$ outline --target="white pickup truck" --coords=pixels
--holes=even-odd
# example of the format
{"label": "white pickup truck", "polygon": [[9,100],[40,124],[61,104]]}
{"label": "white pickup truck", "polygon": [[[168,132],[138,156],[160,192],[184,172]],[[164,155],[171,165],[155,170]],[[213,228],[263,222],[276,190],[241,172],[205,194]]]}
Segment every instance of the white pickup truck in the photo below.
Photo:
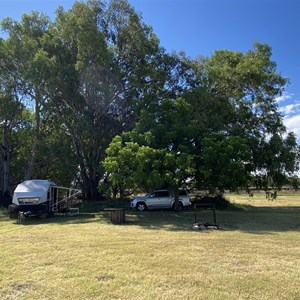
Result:
{"label": "white pickup truck", "polygon": [[[173,195],[167,190],[156,190],[151,193],[144,196],[138,197],[131,200],[130,205],[133,209],[134,208],[139,211],[143,211],[149,209],[169,209],[174,208],[175,204],[175,200]],[[183,208],[191,205],[191,204],[188,193],[185,189],[179,189],[179,209],[183,209]]]}

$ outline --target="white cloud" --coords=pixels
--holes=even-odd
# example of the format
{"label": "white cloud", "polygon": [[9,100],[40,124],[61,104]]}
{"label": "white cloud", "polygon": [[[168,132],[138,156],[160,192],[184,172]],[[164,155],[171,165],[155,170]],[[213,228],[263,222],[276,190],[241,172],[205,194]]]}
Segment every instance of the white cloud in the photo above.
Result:
{"label": "white cloud", "polygon": [[284,117],[283,120],[284,123],[287,128],[287,131],[290,132],[292,131],[293,132],[297,135],[298,141],[299,143],[300,133],[300,114],[295,115],[290,117]]}
{"label": "white cloud", "polygon": [[283,94],[283,95],[276,97],[275,100],[277,103],[284,102],[287,100],[291,99],[293,96],[294,95],[286,92],[284,93]]}
{"label": "white cloud", "polygon": [[295,103],[293,104],[287,104],[289,105],[279,107],[279,112],[283,113],[285,115],[290,115],[296,113],[300,111],[300,103]]}
{"label": "white cloud", "polygon": [[294,132],[296,135],[297,139],[297,143],[300,144],[300,99],[294,99],[294,94],[290,93],[284,93],[281,97],[277,97],[276,100],[278,104],[278,110],[283,116],[283,122],[287,129],[287,132]]}

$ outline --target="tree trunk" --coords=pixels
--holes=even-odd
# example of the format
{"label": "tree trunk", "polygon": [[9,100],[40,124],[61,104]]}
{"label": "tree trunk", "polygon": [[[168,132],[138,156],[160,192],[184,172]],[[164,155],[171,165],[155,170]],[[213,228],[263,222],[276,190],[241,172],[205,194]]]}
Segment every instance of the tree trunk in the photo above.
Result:
{"label": "tree trunk", "polygon": [[35,101],[35,132],[34,139],[32,144],[31,155],[30,162],[29,160],[28,166],[25,172],[24,179],[25,180],[27,180],[32,179],[33,171],[34,166],[36,161],[37,151],[38,145],[40,141],[40,106],[41,100],[39,95],[37,94]]}
{"label": "tree trunk", "polygon": [[84,199],[89,200],[91,199],[90,184],[89,175],[88,175],[85,161],[83,151],[83,147],[80,141],[73,136],[72,137],[74,146],[75,146],[77,158],[78,158],[78,162],[80,170],[81,185],[82,195]]}
{"label": "tree trunk", "polygon": [[28,180],[32,178],[33,169],[35,162],[36,158],[37,146],[37,142],[36,137],[32,145],[31,151],[31,155],[30,162],[29,160],[28,166],[25,172],[24,179],[24,180]]}
{"label": "tree trunk", "polygon": [[82,143],[73,135],[72,136],[73,144],[76,150],[76,153],[80,170],[80,176],[82,181],[81,185],[82,193],[83,197],[88,200],[97,200],[99,197],[98,187],[99,181],[99,175],[96,171],[97,166],[92,163],[94,162],[88,162],[91,158],[86,155],[85,155]]}
{"label": "tree trunk", "polygon": [[176,187],[173,187],[173,193],[175,202],[174,203],[174,207],[175,211],[180,211],[181,209],[180,203],[179,200],[179,190],[178,186],[174,186]]}
{"label": "tree trunk", "polygon": [[3,135],[1,148],[2,152],[2,176],[1,189],[2,195],[0,196],[3,196],[9,192],[9,157],[8,138],[8,127],[4,127],[3,130]]}

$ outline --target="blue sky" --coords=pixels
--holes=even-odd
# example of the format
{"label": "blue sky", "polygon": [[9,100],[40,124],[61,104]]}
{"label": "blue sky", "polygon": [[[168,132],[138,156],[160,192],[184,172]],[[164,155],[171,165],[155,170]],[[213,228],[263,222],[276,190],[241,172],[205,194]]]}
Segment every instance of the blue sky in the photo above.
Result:
{"label": "blue sky", "polygon": [[[288,129],[294,131],[298,137],[298,143],[300,143],[300,38],[299,30],[300,26],[300,0],[129,0],[136,10],[141,12],[145,23],[152,26],[154,31],[161,41],[161,45],[169,51],[177,51],[184,50],[187,55],[193,57],[199,55],[210,56],[216,49],[225,49],[244,52],[251,49],[254,41],[268,44],[272,47],[273,53],[272,59],[277,63],[278,71],[284,76],[290,78],[290,84],[287,88],[285,94],[277,99],[280,111],[284,116],[284,121]],[[60,5],[67,9],[71,7],[74,1],[68,0],[46,0],[42,1],[34,0],[0,0],[0,19],[9,16],[19,21],[21,15],[32,10],[43,11],[53,19],[56,7]]]}

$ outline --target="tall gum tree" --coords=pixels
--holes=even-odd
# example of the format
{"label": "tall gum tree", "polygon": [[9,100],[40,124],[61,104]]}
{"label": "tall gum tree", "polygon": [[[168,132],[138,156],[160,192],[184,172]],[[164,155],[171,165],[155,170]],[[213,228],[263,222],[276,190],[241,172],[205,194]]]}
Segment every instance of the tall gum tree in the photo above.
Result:
{"label": "tall gum tree", "polygon": [[47,99],[44,89],[44,83],[40,71],[40,54],[42,51],[42,45],[43,37],[47,32],[50,20],[46,15],[34,11],[30,14],[24,14],[20,22],[14,21],[10,18],[5,18],[1,23],[2,29],[8,36],[3,43],[6,50],[6,54],[0,58],[1,60],[0,64],[1,68],[2,76],[5,77],[7,88],[12,88],[16,96],[26,103],[33,102],[33,106],[35,115],[34,134],[34,138],[32,142],[31,156],[25,171],[24,179],[31,179],[38,149],[40,143],[41,121],[41,115],[44,109],[44,104]]}
{"label": "tall gum tree", "polygon": [[51,29],[51,33],[55,42],[54,52],[49,59],[52,65],[51,69],[52,75],[48,85],[51,96],[52,108],[56,113],[61,115],[61,121],[72,140],[81,174],[83,194],[87,199],[94,199],[98,197],[98,184],[104,173],[101,163],[106,155],[105,150],[115,135],[132,128],[135,120],[134,107],[141,97],[144,97],[143,81],[150,76],[147,63],[153,60],[158,50],[157,42],[150,28],[143,24],[139,17],[126,1],[112,1],[106,6],[100,1],[89,1],[85,3],[75,3],[71,10],[65,11],[61,8],[58,9],[56,19]]}

